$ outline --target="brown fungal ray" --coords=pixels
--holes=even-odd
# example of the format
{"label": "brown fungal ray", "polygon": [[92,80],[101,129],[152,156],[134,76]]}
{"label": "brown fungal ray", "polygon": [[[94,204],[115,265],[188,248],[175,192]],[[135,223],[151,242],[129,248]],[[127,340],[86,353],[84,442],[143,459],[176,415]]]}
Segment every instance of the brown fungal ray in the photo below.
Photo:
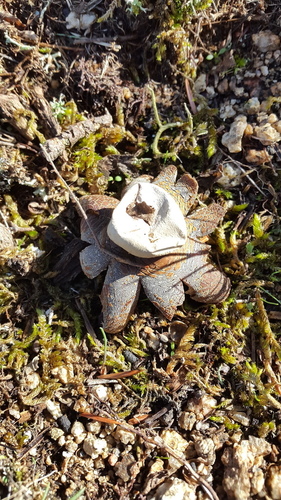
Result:
{"label": "brown fungal ray", "polygon": [[99,247],[95,243],[83,249],[80,253],[80,263],[83,271],[86,276],[90,279],[92,279],[96,277],[103,271],[108,267],[110,260],[110,256],[106,253],[101,251]]}
{"label": "brown fungal ray", "polygon": [[218,225],[220,221],[225,215],[225,209],[218,204],[214,203],[206,207],[197,210],[190,215],[186,216],[186,221],[189,235],[200,237],[206,236],[213,232]]}
{"label": "brown fungal ray", "polygon": [[122,263],[112,261],[109,266],[105,279],[101,295],[101,300],[103,308],[103,326],[105,331],[109,333],[116,333],[122,330],[126,325],[135,308],[140,292],[140,279],[136,274],[136,268]]}
{"label": "brown fungal ray", "polygon": [[96,243],[97,239],[104,247],[106,235],[106,228],[110,220],[113,209],[118,205],[118,200],[114,198],[104,195],[89,195],[81,198],[81,204],[87,216],[87,221],[82,217],[81,226],[81,239],[89,243]]}
{"label": "brown fungal ray", "polygon": [[188,174],[185,174],[175,183],[177,175],[177,167],[171,165],[164,168],[160,174],[156,178],[153,183],[161,187],[167,191],[171,195],[172,195],[179,205],[184,215],[186,214],[194,202],[197,195],[198,189],[198,184],[196,180]]}
{"label": "brown fungal ray", "polygon": [[[169,265],[166,256],[156,260],[154,271],[152,270],[152,266],[146,266],[146,268],[141,270],[142,275],[141,278],[141,283],[147,297],[162,313],[167,318],[171,320],[177,309],[184,301],[185,296],[184,293],[183,285],[179,276],[178,271],[181,267],[180,262],[180,255],[178,261],[173,265]],[[172,253],[172,259],[176,258]],[[184,260],[185,255],[181,256]],[[171,258],[169,255],[169,259],[171,262]]]}
{"label": "brown fungal ray", "polygon": [[187,292],[193,300],[206,303],[216,303],[221,302],[226,299],[230,291],[230,280],[222,272],[209,262],[208,258],[209,246],[196,242],[194,249],[194,253],[189,253],[182,263],[181,276],[182,281],[189,287]]}

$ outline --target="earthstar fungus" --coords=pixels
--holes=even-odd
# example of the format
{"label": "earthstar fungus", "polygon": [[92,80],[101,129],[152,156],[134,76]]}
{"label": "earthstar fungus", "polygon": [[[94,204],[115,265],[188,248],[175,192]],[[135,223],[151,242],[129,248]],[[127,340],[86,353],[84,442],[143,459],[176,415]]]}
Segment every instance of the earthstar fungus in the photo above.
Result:
{"label": "earthstar fungus", "polygon": [[210,247],[204,243],[204,238],[214,230],[226,212],[222,207],[215,203],[187,215],[196,198],[198,187],[196,180],[186,173],[176,182],[177,170],[175,166],[166,167],[151,183],[145,175],[137,178],[126,189],[120,201],[105,195],[92,195],[84,197],[80,200],[88,218],[81,221],[81,239],[90,244],[80,252],[80,260],[83,272],[91,279],[97,277],[102,271],[107,270],[101,296],[103,310],[104,330],[110,333],[117,333],[124,328],[135,308],[142,286],[149,300],[170,320],[178,307],[185,300],[184,283],[188,287],[187,292],[194,300],[206,303],[217,303],[227,298],[230,290],[230,281],[222,272],[209,262],[208,255]]}

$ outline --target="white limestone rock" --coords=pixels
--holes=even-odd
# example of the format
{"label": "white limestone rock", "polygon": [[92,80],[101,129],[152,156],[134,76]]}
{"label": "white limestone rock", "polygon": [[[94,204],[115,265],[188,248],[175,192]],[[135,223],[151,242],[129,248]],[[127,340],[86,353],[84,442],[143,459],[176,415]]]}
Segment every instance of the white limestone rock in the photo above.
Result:
{"label": "white limestone rock", "polygon": [[196,500],[197,496],[196,495],[196,491],[197,485],[188,483],[178,478],[172,478],[166,481],[158,487],[153,497],[150,497],[150,500],[186,500],[184,499],[192,500]]}
{"label": "white limestone rock", "polygon": [[227,102],[223,104],[220,109],[220,118],[223,120],[234,117],[236,114],[236,112],[233,104],[226,101]]}
{"label": "white limestone rock", "polygon": [[235,119],[233,123],[231,124],[229,132],[223,134],[222,139],[222,144],[227,147],[230,153],[239,153],[242,149],[242,140],[247,124],[247,118],[243,115],[238,115]]}
{"label": "white limestone rock", "polygon": [[244,109],[248,115],[253,115],[259,113],[260,109],[260,103],[258,98],[256,97],[252,97],[245,103],[244,108]]}
{"label": "white limestone rock", "polygon": [[108,445],[107,441],[105,439],[97,438],[91,435],[88,435],[84,441],[83,444],[83,449],[85,453],[95,459],[99,456],[105,458],[109,455]]}
{"label": "white limestone rock", "polygon": [[205,73],[201,73],[195,81],[194,84],[194,92],[198,94],[199,94],[205,91],[207,86],[207,76]]}
{"label": "white limestone rock", "polygon": [[218,184],[227,189],[227,188],[231,188],[240,185],[242,181],[242,172],[240,168],[238,166],[231,162],[227,162],[222,165],[221,170],[222,175],[217,181]]}
{"label": "white limestone rock", "polygon": [[264,145],[270,145],[280,141],[281,140],[281,136],[277,130],[269,123],[266,123],[259,126],[254,127],[254,136]]}
{"label": "white limestone rock", "polygon": [[252,39],[254,44],[260,52],[265,53],[269,51],[274,51],[280,48],[280,37],[276,35],[269,30],[264,30],[266,31],[261,31],[258,33],[252,35]]}

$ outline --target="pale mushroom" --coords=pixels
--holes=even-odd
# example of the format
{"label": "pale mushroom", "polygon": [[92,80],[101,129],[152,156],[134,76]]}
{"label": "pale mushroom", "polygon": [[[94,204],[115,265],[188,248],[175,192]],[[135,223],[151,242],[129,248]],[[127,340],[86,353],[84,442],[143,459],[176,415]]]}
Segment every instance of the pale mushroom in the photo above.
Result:
{"label": "pale mushroom", "polygon": [[129,186],[117,207],[113,211],[112,216],[107,229],[107,233],[110,239],[116,244],[134,256],[146,258],[162,256],[172,253],[177,249],[183,246],[187,236],[187,232],[185,220],[179,206],[171,195],[161,187],[144,181],[140,181]]}
{"label": "pale mushroom", "polygon": [[[120,202],[109,196],[93,195],[82,198],[81,203],[88,216],[87,220],[83,219],[81,225],[81,238],[90,244],[80,254],[80,262],[84,272],[91,280],[108,268],[101,294],[101,299],[103,310],[103,328],[109,333],[119,332],[125,327],[136,305],[142,285],[149,300],[170,320],[185,299],[184,284],[188,287],[187,291],[194,300],[207,303],[217,303],[226,299],[230,291],[230,280],[208,260],[209,247],[203,239],[215,229],[225,212],[221,206],[215,203],[200,209],[184,217],[195,201],[198,188],[197,182],[188,174],[184,174],[176,183],[177,169],[173,165],[165,168],[151,184],[143,182],[142,177],[128,188]],[[139,231],[140,240],[132,235],[128,225],[118,220],[119,206],[121,221],[124,215],[137,220],[143,232]],[[149,240],[150,247],[148,251],[144,243],[152,227],[159,237],[156,246]],[[174,239],[169,239],[168,226],[175,233]],[[152,199],[150,193],[157,193],[158,199]],[[177,214],[174,223],[175,229],[172,223],[172,214]],[[177,211],[171,202],[170,197],[177,205]],[[165,212],[169,215],[166,227]],[[184,218],[185,229],[182,228],[182,218]],[[164,250],[164,254],[152,254]],[[112,224],[113,213],[115,220]],[[155,214],[162,214],[158,218]]]}

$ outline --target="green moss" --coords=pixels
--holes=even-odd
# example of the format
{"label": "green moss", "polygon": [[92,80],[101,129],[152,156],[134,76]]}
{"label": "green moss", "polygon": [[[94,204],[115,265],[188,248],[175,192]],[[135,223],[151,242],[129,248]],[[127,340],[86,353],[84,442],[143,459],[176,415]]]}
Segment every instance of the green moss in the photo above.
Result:
{"label": "green moss", "polygon": [[21,340],[15,340],[11,348],[7,359],[8,367],[15,369],[16,371],[20,371],[20,370],[25,363],[28,358],[28,350],[34,341],[38,338],[40,343],[51,339],[55,343],[53,337],[53,333],[51,327],[47,324],[45,316],[39,312],[38,323],[34,325],[31,333]]}
{"label": "green moss", "polygon": [[46,139],[45,138],[43,134],[38,130],[37,125],[37,118],[34,112],[30,110],[26,109],[27,110],[17,109],[19,110],[15,111],[13,117],[18,124],[19,128],[22,129],[22,124],[26,122],[26,127],[25,131],[26,135],[32,139],[36,137],[39,141],[40,143],[44,143]]}
{"label": "green moss", "polygon": [[171,9],[175,20],[180,21],[186,21],[190,15],[196,15],[197,12],[204,10],[210,7],[212,3],[212,0],[171,0]]}
{"label": "green moss", "polygon": [[222,416],[213,416],[209,417],[210,420],[217,423],[221,423],[225,426],[227,430],[232,431],[234,431],[240,429],[240,425],[238,423],[234,423],[230,418],[224,415]]}
{"label": "green moss", "polygon": [[18,209],[17,203],[13,200],[12,196],[8,195],[4,195],[5,203],[10,213],[11,220],[17,225],[17,226],[26,228],[27,227],[31,225],[32,225],[33,221],[30,217],[30,219],[23,219],[20,215]]}
{"label": "green moss", "polygon": [[268,422],[262,422],[258,428],[258,436],[261,438],[265,438],[271,433],[275,433],[276,429],[276,425],[275,421],[270,421]]}
{"label": "green moss", "polygon": [[72,100],[65,103],[65,96],[61,93],[58,99],[54,98],[53,99],[50,104],[53,113],[59,122],[63,130],[67,129],[69,126],[73,125],[78,122],[85,120],[85,117],[81,114],[78,111],[76,103]]}
{"label": "green moss", "polygon": [[[5,278],[1,278],[3,279],[0,279],[0,314],[7,313],[12,305],[16,302],[18,298],[18,294],[14,291],[12,290],[8,280],[5,279]],[[0,261],[1,263],[1,258]]]}
{"label": "green moss", "polygon": [[[214,126],[213,117],[216,111],[206,107],[198,113],[193,116],[185,104],[184,109],[186,116],[185,121],[176,117],[172,122],[163,123],[158,112],[155,93],[153,89],[149,88],[151,95],[152,103],[156,124],[158,128],[151,146],[152,151],[154,158],[162,158],[165,163],[169,159],[175,161],[181,157],[186,158],[196,157],[198,165],[203,164],[205,156],[209,159],[215,152],[217,143],[216,130]],[[204,149],[200,141],[204,139],[207,141],[207,145]]]}

